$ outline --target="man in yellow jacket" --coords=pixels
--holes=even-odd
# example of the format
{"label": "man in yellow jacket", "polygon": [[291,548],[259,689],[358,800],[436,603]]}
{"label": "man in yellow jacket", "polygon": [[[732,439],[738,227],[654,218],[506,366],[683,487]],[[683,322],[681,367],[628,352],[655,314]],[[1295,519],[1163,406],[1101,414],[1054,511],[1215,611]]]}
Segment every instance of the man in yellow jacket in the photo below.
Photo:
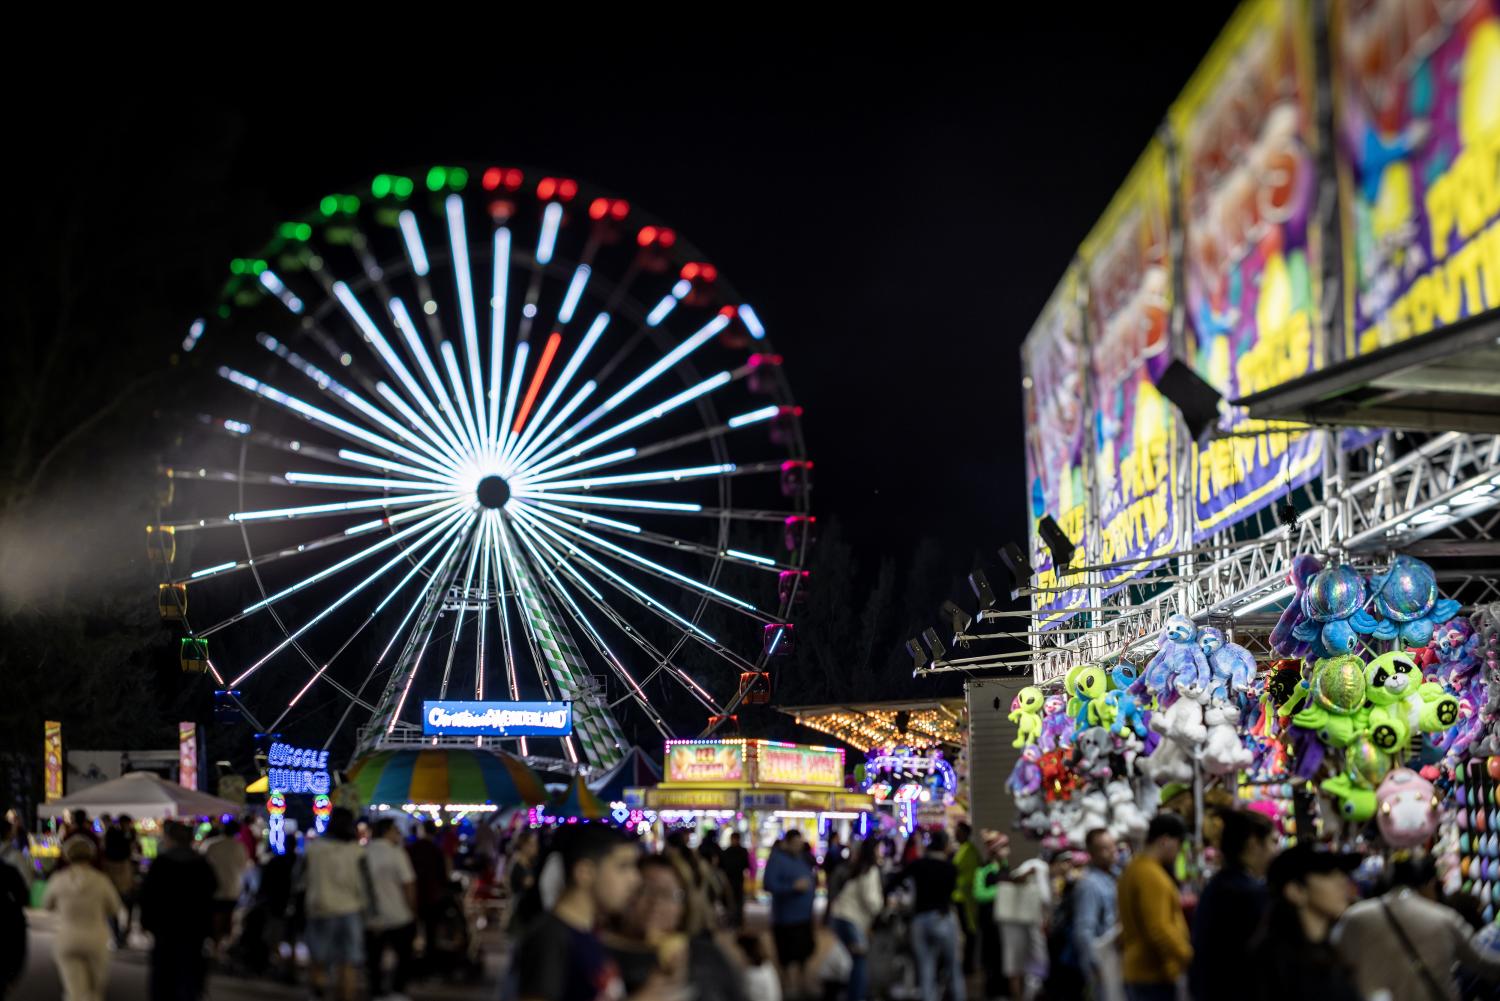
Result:
{"label": "man in yellow jacket", "polygon": [[1188,831],[1182,818],[1172,813],[1160,813],[1151,820],[1145,845],[1125,869],[1118,882],[1118,911],[1121,927],[1123,977],[1128,1001],[1173,1001],[1177,995],[1177,983],[1189,966],[1192,956],[1190,934],[1181,904],[1178,887],[1170,872]]}

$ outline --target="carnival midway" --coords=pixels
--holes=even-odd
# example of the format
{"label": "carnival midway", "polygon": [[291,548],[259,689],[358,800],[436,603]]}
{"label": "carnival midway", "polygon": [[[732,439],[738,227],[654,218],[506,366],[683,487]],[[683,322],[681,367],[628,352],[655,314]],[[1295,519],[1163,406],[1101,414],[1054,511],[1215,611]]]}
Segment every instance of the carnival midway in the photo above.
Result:
{"label": "carnival midway", "polygon": [[1234,12],[1067,265],[1025,340],[993,354],[1024,414],[1024,540],[979,538],[965,596],[906,626],[915,697],[879,700],[852,668],[825,705],[787,701],[784,680],[818,630],[813,466],[790,373],[813,331],[755,308],[768,289],[737,286],[685,232],[587,174],[518,160],[385,165],[323,194],[312,183],[265,243],[230,261],[219,293],[160,340],[173,381],[154,419],[169,427],[144,540],[156,590],[139,594],[170,632],[183,717],[176,747],[115,751],[72,746],[68,718],[34,721],[35,796],[21,790],[1,829],[6,936],[0,993],[20,998],[229,997],[607,999],[1413,999],[1500,998],[1500,5],[1493,0],[1245,0]]}

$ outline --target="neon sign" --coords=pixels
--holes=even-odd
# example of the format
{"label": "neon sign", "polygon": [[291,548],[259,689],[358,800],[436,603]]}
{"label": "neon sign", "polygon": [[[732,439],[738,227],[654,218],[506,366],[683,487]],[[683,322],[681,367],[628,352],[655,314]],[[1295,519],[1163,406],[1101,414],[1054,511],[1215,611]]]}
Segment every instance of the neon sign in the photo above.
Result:
{"label": "neon sign", "polygon": [[428,735],[453,735],[507,737],[532,736],[565,737],[573,732],[572,702],[472,701],[424,701],[423,706],[423,734]]}
{"label": "neon sign", "polygon": [[328,751],[300,748],[281,743],[273,743],[268,754],[268,786],[272,791],[289,794],[327,795],[331,790],[331,781],[327,769]]}

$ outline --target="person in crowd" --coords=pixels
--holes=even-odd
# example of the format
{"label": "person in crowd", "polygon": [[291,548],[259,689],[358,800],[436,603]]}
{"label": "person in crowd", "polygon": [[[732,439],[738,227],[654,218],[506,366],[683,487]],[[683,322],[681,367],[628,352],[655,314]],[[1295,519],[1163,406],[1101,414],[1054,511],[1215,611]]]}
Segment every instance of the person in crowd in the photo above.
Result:
{"label": "person in crowd", "polygon": [[60,912],[53,951],[67,1001],[104,1001],[109,963],[110,920],[121,908],[121,901],[112,883],[94,865],[97,848],[94,841],[75,835],[69,837],[62,846],[62,856],[69,864],[67,868],[54,874],[48,882],[43,901],[43,909]]}
{"label": "person in crowd", "polygon": [[730,833],[729,844],[721,853],[719,863],[721,870],[725,875],[729,890],[729,914],[732,927],[739,928],[743,926],[745,881],[750,869],[750,859],[748,851],[743,845],[740,831]]}
{"label": "person in crowd", "polygon": [[506,879],[511,905],[509,925],[512,934],[520,934],[541,913],[540,894],[536,891],[537,883],[539,855],[539,841],[534,831],[524,830],[517,834],[512,843],[506,875]]}
{"label": "person in crowd", "polygon": [[93,823],[84,809],[74,809],[69,816],[69,821],[64,824],[65,837],[80,836],[91,842],[95,848],[95,854],[89,862],[97,866],[99,859],[99,839],[94,829]]}
{"label": "person in crowd", "polygon": [[1113,960],[1115,951],[1112,939],[1118,922],[1116,871],[1118,848],[1114,835],[1108,829],[1096,828],[1087,832],[1084,843],[1089,862],[1072,889],[1072,924],[1069,930],[1069,956],[1092,997],[1104,997],[1106,985],[1119,983],[1119,963]]}
{"label": "person in crowd", "polygon": [[922,831],[918,829],[913,831],[908,837],[900,853],[897,867],[900,868],[920,859],[923,853]]}
{"label": "person in crowd", "polygon": [[16,811],[9,810],[0,825],[0,835],[4,836],[0,843],[0,863],[10,864],[18,871],[29,889],[35,877],[35,872],[29,848],[29,840],[25,828]]}
{"label": "person in crowd", "polygon": [[260,840],[256,827],[256,820],[253,814],[247,813],[238,820],[238,831],[236,838],[243,847],[248,861],[253,865],[256,861]]}
{"label": "person in crowd", "polygon": [[995,906],[1000,882],[1008,876],[1010,847],[1008,836],[996,830],[981,831],[981,840],[985,852],[983,864],[975,871],[972,896],[974,901],[979,942],[979,961],[985,999],[999,998],[1008,992],[1008,984],[1005,977],[1000,929],[995,913]]}
{"label": "person in crowd", "polygon": [[[431,954],[431,944],[435,939],[451,875],[445,857],[435,838],[440,830],[434,820],[428,818],[415,828],[415,836],[406,847],[417,881],[418,919],[422,927],[426,953]],[[538,913],[542,908],[538,902],[535,906]],[[424,954],[424,960],[430,960],[430,955]]]}
{"label": "person in crowd", "polygon": [[210,864],[194,850],[193,829],[185,824],[173,821],[164,826],[162,843],[143,880],[140,893],[141,924],[153,937],[150,965],[151,1001],[192,1001],[203,996],[206,974],[202,943],[211,936],[214,897],[218,880]]}
{"label": "person in crowd", "polygon": [[1178,888],[1171,871],[1188,831],[1180,815],[1163,811],[1151,819],[1142,851],[1133,858],[1118,880],[1118,899],[1125,992],[1130,1001],[1175,1001],[1178,979],[1185,973],[1192,958],[1192,948]]}
{"label": "person in crowd", "polygon": [[234,913],[240,897],[245,873],[249,866],[249,861],[238,838],[240,826],[236,820],[230,819],[203,843],[203,855],[213,869],[217,880],[213,909],[213,935],[216,947],[222,946],[229,938],[232,930]]}
{"label": "person in crowd", "polygon": [[981,863],[981,854],[979,848],[973,841],[972,827],[966,821],[960,821],[955,824],[953,844],[955,850],[952,859],[957,872],[957,883],[954,893],[954,899],[963,937],[962,956],[962,966],[966,975],[973,973],[978,946],[977,916],[973,892],[974,875]]}
{"label": "person in crowd", "polygon": [[1029,859],[1001,877],[997,885],[994,912],[1000,929],[1002,970],[1012,997],[1018,1000],[1035,996],[1050,970],[1050,956],[1048,942],[1043,929],[1054,897],[1052,873],[1054,867],[1039,859]]}
{"label": "person in crowd", "polygon": [[334,997],[341,1001],[354,1001],[356,986],[356,970],[364,963],[363,916],[369,904],[363,867],[364,852],[357,840],[357,829],[353,813],[345,807],[335,807],[330,815],[324,836],[309,839],[305,853],[306,901],[307,918],[306,937],[310,955],[309,974],[315,991],[321,994],[330,981]]}
{"label": "person in crowd", "polygon": [[[595,932],[596,925],[625,911],[641,887],[638,847],[616,828],[600,824],[570,826],[557,834],[552,847],[563,869],[564,887],[554,907],[537,920],[515,947],[511,970],[512,992],[520,1001],[610,1001],[627,996],[619,968]],[[629,997],[639,1001],[673,998],[679,990],[669,975],[657,972]]]}
{"label": "person in crowd", "polygon": [[686,867],[675,855],[648,855],[639,858],[640,888],[624,911],[610,925],[611,931],[602,938],[620,970],[626,991],[631,994],[647,986],[654,975],[668,981],[683,981],[693,986],[701,997],[738,1001],[744,1000],[742,975],[713,937],[707,923],[709,912],[707,899],[692,887]]}
{"label": "person in crowd", "polygon": [[722,850],[717,839],[718,831],[705,832],[698,849],[699,861],[698,869],[702,878],[702,886],[708,907],[707,924],[709,928],[719,928],[728,923],[729,915],[733,905],[731,897],[732,892],[729,882],[720,865]]}
{"label": "person in crowd", "polygon": [[844,877],[829,906],[830,927],[850,956],[851,966],[846,991],[848,1001],[865,1001],[868,997],[868,954],[872,927],[884,910],[885,900],[883,877],[878,865],[878,843],[872,838],[860,842],[851,861],[844,866]]}
{"label": "person in crowd", "polygon": [[[385,998],[389,1001],[407,1001],[405,991],[410,974],[413,945],[416,929],[416,877],[394,819],[383,816],[371,826],[371,839],[365,850],[365,859],[373,902],[366,923],[367,987],[372,998]],[[394,953],[396,962],[389,994],[383,990],[385,981],[383,962],[387,948]]]}
{"label": "person in crowd", "polygon": [[[12,985],[19,979],[25,968],[28,945],[28,928],[25,912],[30,900],[29,888],[21,873],[7,861],[0,859],[0,997],[7,996]],[[9,838],[11,823],[8,819],[0,819],[0,838]]]}
{"label": "person in crowd", "polygon": [[[1326,851],[1307,844],[1299,844],[1280,853],[1267,867],[1269,905],[1261,931],[1250,943],[1248,962],[1236,964],[1259,1001],[1355,1001],[1360,997],[1348,966],[1329,942],[1330,932],[1356,892],[1349,875],[1359,866],[1360,856]],[[1388,998],[1414,1001],[1427,996],[1420,992],[1413,994],[1385,994]]]}
{"label": "person in crowd", "polygon": [[1331,937],[1336,949],[1353,971],[1356,986],[1366,998],[1383,989],[1397,998],[1459,999],[1460,995],[1454,976],[1454,966],[1492,983],[1500,980],[1500,956],[1476,945],[1473,929],[1455,910],[1437,901],[1437,870],[1430,855],[1398,860],[1392,867],[1391,889],[1377,897],[1356,903],[1343,914]]}
{"label": "person in crowd", "polygon": [[746,1001],[782,1001],[781,985],[774,966],[771,962],[762,936],[743,934],[736,941],[745,963],[743,982]]}
{"label": "person in crowd", "polygon": [[1192,934],[1193,957],[1189,971],[1190,994],[1198,1001],[1238,1001],[1254,997],[1254,984],[1236,968],[1244,946],[1260,928],[1270,900],[1263,879],[1275,851],[1275,830],[1270,820],[1262,814],[1246,810],[1223,810],[1219,850],[1222,866],[1204,888],[1195,911]]}
{"label": "person in crowd", "polygon": [[938,978],[938,968],[940,963],[947,978],[949,995],[955,1001],[965,1001],[965,981],[961,966],[958,922],[953,905],[958,870],[948,858],[949,841],[945,831],[937,830],[930,834],[925,853],[902,870],[898,882],[910,882],[914,892],[912,911],[912,946],[917,962],[922,1001],[939,1001],[942,996]]}
{"label": "person in crowd", "polygon": [[825,887],[829,888],[830,896],[834,891],[835,887],[843,881],[839,871],[849,861],[849,854],[842,842],[837,831],[831,830],[826,838],[821,866]]}
{"label": "person in crowd", "polygon": [[773,848],[767,860],[763,878],[764,887],[771,896],[771,926],[777,957],[784,979],[784,993],[793,998],[812,989],[806,982],[806,965],[814,950],[813,915],[816,887],[816,872],[805,850],[805,841],[800,831],[794,829],[787,832]]}
{"label": "person in crowd", "polygon": [[260,936],[258,942],[246,943],[242,934],[241,945],[250,945],[244,951],[250,971],[254,973],[273,971],[284,981],[294,982],[296,978],[295,944],[300,937],[301,917],[295,883],[295,871],[298,858],[298,835],[294,832],[285,832],[285,852],[281,854],[270,853],[261,865],[256,886],[254,908],[260,912]]}
{"label": "person in crowd", "polygon": [[114,885],[123,902],[123,920],[118,914],[111,921],[117,947],[122,948],[126,945],[132,924],[136,897],[137,869],[139,850],[133,818],[122,814],[106,829],[103,841],[103,858],[101,869]]}

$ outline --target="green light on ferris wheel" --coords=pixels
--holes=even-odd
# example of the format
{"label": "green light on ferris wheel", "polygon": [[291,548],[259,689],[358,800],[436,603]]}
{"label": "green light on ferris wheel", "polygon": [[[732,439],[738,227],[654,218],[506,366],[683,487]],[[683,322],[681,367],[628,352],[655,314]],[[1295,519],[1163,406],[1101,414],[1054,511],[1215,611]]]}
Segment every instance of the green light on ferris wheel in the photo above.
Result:
{"label": "green light on ferris wheel", "polygon": [[320,211],[324,216],[331,217],[339,212],[340,202],[339,197],[335,195],[328,195],[321,199],[319,206]]}
{"label": "green light on ferris wheel", "polygon": [[391,194],[393,185],[393,181],[390,175],[384,174],[380,174],[375,177],[371,185],[371,193],[374,198],[384,198]]}
{"label": "green light on ferris wheel", "polygon": [[441,191],[447,182],[448,176],[448,172],[446,168],[439,166],[434,166],[428,170],[426,178],[426,185],[429,191],[434,192]]}
{"label": "green light on ferris wheel", "polygon": [[413,193],[414,187],[414,183],[410,178],[402,176],[397,176],[393,178],[392,185],[395,196],[401,200],[405,200]]}

